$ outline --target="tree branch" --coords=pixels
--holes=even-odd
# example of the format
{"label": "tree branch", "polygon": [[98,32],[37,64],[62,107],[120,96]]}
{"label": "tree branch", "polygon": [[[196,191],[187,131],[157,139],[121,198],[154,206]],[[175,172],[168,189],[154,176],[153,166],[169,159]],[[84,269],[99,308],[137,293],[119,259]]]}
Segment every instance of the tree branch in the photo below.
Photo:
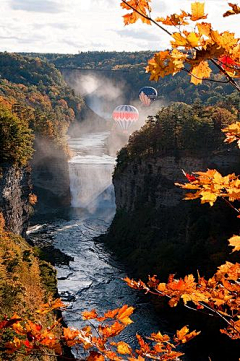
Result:
{"label": "tree branch", "polygon": [[210,60],[224,75],[228,78],[230,83],[239,91],[240,91],[240,87],[238,85],[230,75],[213,59],[210,59]]}
{"label": "tree branch", "polygon": [[[185,68],[183,70],[187,72],[192,76],[200,80],[209,81],[219,83],[229,83],[233,86],[240,92],[240,87],[228,73],[213,59],[209,59],[225,76],[228,80],[229,81],[218,81],[213,79],[207,78],[199,78],[193,74]],[[154,24],[158,27],[163,31],[169,35],[172,36],[172,33],[170,32],[149,16],[146,15],[142,13],[136,9],[131,5],[126,2],[126,0],[121,0],[121,1],[135,12],[144,18],[148,20]]]}
{"label": "tree branch", "polygon": [[152,22],[153,23],[166,33],[171,36],[172,36],[172,33],[170,32],[166,29],[160,25],[154,20],[150,17],[144,14],[143,14],[132,6],[128,4],[125,0],[123,0],[121,1],[135,12],[144,18]]}

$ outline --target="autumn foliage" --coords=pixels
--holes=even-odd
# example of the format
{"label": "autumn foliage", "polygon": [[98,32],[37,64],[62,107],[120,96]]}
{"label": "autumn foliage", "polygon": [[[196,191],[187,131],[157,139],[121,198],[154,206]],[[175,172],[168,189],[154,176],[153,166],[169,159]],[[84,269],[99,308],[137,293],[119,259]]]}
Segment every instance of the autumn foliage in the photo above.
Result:
{"label": "autumn foliage", "polygon": [[[82,329],[64,328],[61,336],[57,337],[53,331],[58,326],[59,321],[55,322],[49,327],[44,329],[40,323],[33,322],[28,319],[24,319],[15,314],[10,318],[6,318],[0,321],[0,338],[7,329],[11,329],[14,334],[13,339],[4,345],[8,354],[19,353],[23,355],[30,355],[45,354],[49,350],[53,350],[56,355],[61,355],[63,346],[85,349],[85,359],[89,361],[101,361],[106,359],[118,361],[124,360],[135,361],[135,360],[142,361],[146,359],[175,360],[184,353],[177,351],[177,346],[184,344],[192,339],[200,333],[195,331],[190,332],[187,326],[177,331],[175,336],[171,339],[168,335],[160,333],[153,333],[148,337],[143,337],[138,334],[136,336],[138,346],[135,350],[127,342],[121,341],[114,341],[114,337],[118,336],[127,326],[133,322],[130,317],[135,309],[125,305],[119,308],[105,312],[103,316],[99,316],[96,310],[86,311],[82,313],[82,318],[87,321],[94,321],[94,326],[91,322]],[[41,305],[37,313],[42,314],[46,314],[56,309],[65,309],[66,305],[59,299]]]}
{"label": "autumn foliage", "polygon": [[[57,356],[62,354],[63,345],[77,348],[81,347],[86,353],[86,359],[90,361],[116,360],[142,361],[146,359],[169,360],[175,360],[183,355],[176,347],[187,342],[200,333],[195,331],[189,332],[187,325],[182,328],[171,338],[167,335],[160,332],[152,334],[148,337],[137,334],[136,337],[138,345],[136,349],[126,342],[112,339],[121,334],[124,329],[133,322],[131,318],[134,308],[125,305],[119,308],[105,312],[101,317],[96,310],[84,311],[82,317],[86,322],[86,327],[80,329],[64,328],[61,335],[54,332],[60,321],[56,321],[45,327],[37,320],[31,320],[29,316],[22,313],[3,317],[0,322],[0,337],[1,349],[8,354],[35,355],[42,354],[46,356],[51,349]],[[150,60],[146,69],[150,74],[150,79],[156,81],[167,75],[185,71],[191,76],[191,82],[197,85],[205,79],[211,79],[212,70],[209,63],[214,64],[229,83],[239,90],[238,84],[233,79],[240,76],[240,48],[239,41],[234,34],[227,31],[221,33],[213,29],[211,23],[204,22],[207,18],[204,8],[204,3],[197,2],[192,3],[190,12],[183,11],[179,14],[173,14],[166,17],[151,18],[151,0],[121,0],[121,7],[129,12],[123,16],[126,25],[134,23],[139,19],[148,25],[154,24],[171,37],[171,49],[159,52]],[[240,339],[240,313],[239,309],[240,301],[240,263],[224,262],[211,278],[207,279],[198,273],[197,279],[191,274],[179,279],[174,274],[170,275],[167,282],[161,282],[155,275],[149,278],[148,282],[138,281],[126,277],[125,282],[132,288],[156,295],[160,297],[168,297],[170,307],[176,307],[180,302],[186,307],[200,312],[205,311],[217,316],[225,322],[225,328],[219,330],[234,340]],[[232,174],[224,176],[214,169],[203,172],[184,173],[188,181],[184,184],[176,184],[180,187],[192,191],[185,196],[186,200],[198,199],[213,206],[217,199],[222,199],[239,214],[240,186],[239,176]],[[64,310],[67,306],[60,300],[51,300],[42,304],[35,313],[40,317],[45,316],[57,309]],[[240,124],[237,122],[224,128],[227,144],[236,141],[239,147],[240,135]],[[228,240],[233,253],[240,251],[240,235],[234,235]],[[223,15],[225,17],[240,14],[240,8],[235,4],[229,3],[229,7]],[[14,258],[14,252],[10,249],[3,256],[4,261],[0,268],[0,272],[6,271],[5,261]],[[5,333],[11,329],[11,339],[5,342]],[[31,102],[39,102],[38,96],[32,95]],[[162,25],[173,27],[173,32],[166,29]],[[60,101],[61,107],[66,108],[65,101]],[[38,263],[34,272],[39,275]],[[5,240],[8,235],[1,231]],[[30,266],[24,263],[25,270]],[[193,25],[193,29],[184,28]],[[6,286],[7,278],[2,282]],[[43,295],[39,295],[39,299],[43,300]],[[20,285],[15,279],[16,287]],[[11,263],[12,267],[19,266]]]}
{"label": "autumn foliage", "polygon": [[[171,49],[158,52],[148,63],[146,71],[150,73],[150,80],[158,81],[160,77],[164,77],[170,74],[174,75],[182,70],[187,72],[191,77],[191,82],[195,84],[201,84],[204,79],[216,80],[214,77],[210,78],[212,71],[210,63],[214,65],[226,79],[230,83],[238,90],[240,89],[234,78],[240,78],[240,47],[239,40],[234,34],[227,31],[221,32],[214,30],[211,23],[204,21],[208,18],[204,8],[204,3],[194,1],[191,5],[191,12],[182,11],[178,14],[173,14],[164,18],[163,17],[151,18],[151,0],[132,0],[128,1],[122,0],[121,7],[131,12],[124,16],[125,25],[134,23],[139,19],[148,24],[154,24],[170,36]],[[223,319],[226,323],[226,328],[220,331],[233,339],[240,339],[240,323],[239,319],[240,289],[239,281],[240,275],[240,263],[234,264],[227,262],[219,267],[217,272],[208,280],[198,274],[197,281],[193,275],[188,275],[183,278],[177,279],[174,275],[170,275],[167,283],[161,283],[156,276],[150,277],[148,282],[130,280],[127,276],[125,280],[130,287],[140,290],[169,298],[169,306],[174,307],[181,301],[185,306],[199,310],[205,309]],[[184,196],[186,200],[190,200],[200,198],[201,202],[213,206],[217,199],[222,199],[232,208],[236,211],[239,218],[240,183],[239,176],[232,174],[224,176],[214,169],[203,172],[194,172],[190,174],[183,171],[188,181],[184,184],[175,183],[179,187],[192,191]],[[226,136],[225,142],[230,143],[236,141],[240,149],[240,125],[238,121],[222,129]],[[230,8],[222,16],[226,17],[240,13],[240,7],[236,4],[228,3]],[[229,240],[229,245],[233,247],[233,251],[240,251],[240,236],[234,235]],[[162,25],[169,26],[175,30],[171,31]]]}
{"label": "autumn foliage", "polygon": [[[191,5],[191,12],[187,12],[183,11],[179,14],[173,14],[165,18],[163,17],[151,18],[151,0],[130,0],[121,2],[121,7],[131,12],[123,16],[125,25],[134,23],[139,19],[150,25],[154,24],[171,37],[170,43],[172,48],[168,50],[161,51],[155,54],[153,58],[149,60],[146,71],[150,73],[150,80],[158,81],[160,77],[164,77],[170,74],[174,75],[182,70],[187,72],[191,77],[191,82],[195,84],[201,84],[204,79],[209,79],[212,72],[210,64],[214,64],[217,69],[226,77],[226,82],[229,82],[239,90],[238,84],[232,79],[240,76],[239,40],[234,34],[227,31],[221,32],[214,30],[211,23],[205,21],[208,15],[205,12],[204,3],[200,2],[193,2]],[[223,14],[224,17],[240,13],[237,5],[229,3],[231,9]],[[163,25],[171,28],[165,28]]]}

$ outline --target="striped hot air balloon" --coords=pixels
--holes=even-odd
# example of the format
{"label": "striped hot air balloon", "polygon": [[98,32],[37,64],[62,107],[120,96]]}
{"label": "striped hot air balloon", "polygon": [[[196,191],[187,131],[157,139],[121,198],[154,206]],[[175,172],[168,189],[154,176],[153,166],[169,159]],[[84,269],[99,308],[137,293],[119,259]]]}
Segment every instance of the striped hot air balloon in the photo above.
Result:
{"label": "striped hot air balloon", "polygon": [[139,90],[139,98],[143,105],[148,106],[150,106],[153,100],[154,101],[157,97],[157,90],[155,88],[147,86],[143,87]]}
{"label": "striped hot air balloon", "polygon": [[113,119],[118,125],[122,130],[127,130],[131,125],[137,121],[139,117],[139,113],[137,109],[134,106],[130,105],[118,105],[114,110],[112,116]]}

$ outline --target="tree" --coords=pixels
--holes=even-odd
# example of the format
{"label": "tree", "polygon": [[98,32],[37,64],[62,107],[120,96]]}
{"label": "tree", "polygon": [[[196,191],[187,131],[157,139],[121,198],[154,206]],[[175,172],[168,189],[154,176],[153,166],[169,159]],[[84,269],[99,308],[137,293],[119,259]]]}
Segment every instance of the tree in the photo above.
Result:
{"label": "tree", "polygon": [[[171,37],[171,49],[158,52],[154,56],[148,63],[146,71],[150,73],[150,80],[158,81],[159,78],[170,74],[174,75],[181,71],[186,71],[191,77],[191,82],[196,85],[201,84],[204,79],[207,79],[219,82],[228,82],[238,90],[240,90],[239,86],[234,79],[240,77],[239,39],[235,38],[234,34],[227,31],[221,33],[213,29],[211,23],[203,22],[196,22],[208,18],[204,11],[204,3],[197,2],[191,3],[191,13],[181,11],[181,14],[173,14],[165,18],[161,17],[154,19],[151,18],[151,0],[122,0],[121,7],[131,12],[123,16],[125,25],[134,23],[139,19],[144,23],[149,25],[154,24]],[[212,64],[225,76],[226,80],[218,80],[210,78],[212,71],[208,63]],[[234,4],[228,3],[232,10],[225,12],[223,16],[228,16],[240,13],[240,7]],[[174,27],[173,33],[159,24]],[[195,25],[194,30],[186,28],[190,23]]]}
{"label": "tree", "polygon": [[0,162],[10,162],[17,165],[26,165],[29,159],[32,155],[33,151],[32,142],[33,144],[33,135],[31,129],[29,129],[28,125],[11,112],[8,108],[4,106],[0,106]]}
{"label": "tree", "polygon": [[[212,28],[211,23],[201,22],[196,23],[193,31],[184,30],[189,25],[189,21],[194,22],[207,18],[204,9],[204,3],[196,2],[191,4],[191,13],[182,11],[180,15],[175,14],[165,17],[159,17],[153,20],[151,14],[150,0],[122,0],[121,7],[131,12],[123,16],[126,25],[134,23],[139,19],[148,24],[155,24],[172,38],[171,43],[172,48],[155,54],[153,58],[149,61],[146,69],[150,74],[150,80],[158,81],[162,77],[170,74],[174,75],[181,71],[186,71],[191,77],[191,82],[196,85],[201,84],[204,79],[217,82],[228,82],[240,92],[239,84],[233,79],[240,77],[240,46],[239,41],[234,34],[227,31],[220,33]],[[240,312],[239,308],[240,296],[240,286],[238,281],[240,276],[240,263],[233,264],[228,262],[221,266],[214,275],[208,281],[199,275],[197,282],[193,275],[188,275],[181,279],[177,279],[171,274],[167,283],[161,283],[156,276],[150,277],[147,284],[141,281],[137,282],[126,277],[125,280],[130,287],[152,293],[156,295],[168,297],[170,306],[175,307],[181,299],[185,306],[200,310],[205,308],[213,314],[216,314],[226,322],[226,328],[220,331],[233,339],[240,339]],[[195,172],[191,175],[185,173],[189,183],[176,185],[193,192],[186,194],[185,199],[189,200],[200,198],[201,203],[208,203],[212,207],[217,199],[221,198],[231,207],[235,210],[240,218],[240,209],[237,203],[240,199],[240,182],[239,177],[233,173],[223,177],[216,169],[205,172]],[[240,122],[235,122],[222,129],[226,136],[225,142],[230,143],[236,141],[240,149]],[[229,111],[218,109],[214,111],[209,107],[216,125],[223,119],[229,118]],[[212,71],[208,64],[213,63],[226,79],[225,81],[210,77]],[[240,251],[240,235],[234,235],[229,240],[229,244],[233,247],[233,251]],[[235,4],[229,3],[231,10],[226,11],[223,15],[225,17],[236,14],[240,14],[240,7]],[[176,28],[177,32],[171,32],[158,23]]]}
{"label": "tree", "polygon": [[[212,25],[208,23],[196,23],[196,31],[181,30],[183,26],[188,25],[190,21],[196,22],[207,17],[204,12],[204,5],[198,2],[192,3],[191,14],[182,11],[180,15],[174,14],[165,18],[160,17],[154,20],[150,16],[150,0],[122,0],[121,5],[124,9],[131,10],[130,14],[124,15],[125,24],[134,23],[139,19],[148,24],[153,23],[172,37],[172,49],[157,53],[149,62],[147,69],[151,74],[151,79],[156,80],[168,74],[175,74],[183,70],[191,74],[191,81],[196,85],[201,83],[205,79],[210,79],[211,69],[208,62],[213,63],[225,77],[227,81],[239,91],[239,87],[234,78],[240,76],[239,63],[239,48],[238,39],[228,32],[220,33],[212,29]],[[147,358],[162,360],[168,360],[175,359],[183,354],[174,350],[175,346],[186,342],[200,333],[195,331],[190,333],[186,326],[180,329],[171,342],[168,335],[163,335],[159,332],[148,337],[152,344],[147,343],[141,336],[137,335],[139,349],[134,350],[125,342],[108,342],[111,337],[118,335],[131,321],[130,316],[134,309],[125,305],[118,309],[107,311],[101,318],[95,310],[83,312],[83,319],[88,320],[94,319],[98,324],[93,327],[88,326],[81,330],[77,330],[66,328],[61,339],[69,346],[81,345],[86,350],[91,350],[86,360],[93,361],[108,359],[117,361],[126,358],[131,361],[143,361]],[[226,323],[226,328],[220,330],[234,340],[240,338],[239,303],[240,286],[238,280],[240,276],[240,263],[234,264],[227,262],[220,267],[214,276],[207,280],[198,275],[197,282],[193,275],[188,275],[181,279],[177,279],[171,274],[167,283],[160,283],[156,276],[150,277],[147,284],[141,281],[136,281],[124,278],[130,287],[170,298],[170,306],[175,307],[181,300],[186,307],[198,310],[206,309],[222,318]],[[240,201],[240,178],[234,174],[223,176],[214,169],[206,172],[196,172],[192,175],[185,173],[189,183],[177,186],[197,192],[186,194],[186,200],[200,198],[202,203],[209,203],[212,207],[217,198],[222,198],[235,209],[239,216],[240,210],[234,202]],[[0,329],[4,330],[10,328],[22,338],[15,336],[6,346],[10,353],[18,352],[27,355],[35,351],[44,352],[43,348],[52,349],[57,353],[61,353],[59,338],[55,337],[51,332],[55,325],[45,330],[28,320],[23,320],[15,315],[11,318],[3,319],[0,324]],[[223,129],[227,142],[237,141],[239,146],[240,134],[240,122],[236,122]],[[59,299],[42,305],[37,312],[41,314],[47,313],[52,310],[66,307]],[[240,250],[240,235],[233,235],[228,242],[235,252]],[[237,5],[229,3],[231,9],[225,12],[224,17],[240,13],[240,9]],[[180,31],[171,33],[158,23],[176,27]],[[216,122],[222,117],[228,115],[221,112],[214,115]],[[104,324],[109,319],[110,323]]]}

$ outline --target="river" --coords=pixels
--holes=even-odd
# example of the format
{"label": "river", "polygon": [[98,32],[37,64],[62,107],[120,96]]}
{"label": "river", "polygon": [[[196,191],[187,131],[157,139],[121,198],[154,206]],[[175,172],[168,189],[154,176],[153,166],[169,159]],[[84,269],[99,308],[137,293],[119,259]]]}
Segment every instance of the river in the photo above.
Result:
{"label": "river", "polygon": [[148,335],[159,330],[163,332],[167,329],[166,321],[159,320],[151,304],[138,292],[128,287],[122,280],[126,275],[124,268],[109,252],[102,243],[93,239],[106,232],[115,213],[115,203],[112,182],[112,175],[115,159],[107,154],[105,147],[105,142],[108,136],[107,132],[91,134],[85,134],[78,138],[69,138],[69,146],[73,154],[69,162],[70,185],[72,200],[72,206],[67,219],[58,218],[46,224],[36,225],[29,229],[28,234],[32,237],[40,232],[51,240],[55,248],[72,257],[68,265],[61,263],[57,265],[58,289],[63,301],[70,303],[69,311],[63,312],[64,319],[68,326],[78,328],[85,325],[81,318],[81,311],[95,309],[101,314],[107,310],[116,308],[126,304],[134,306],[136,310],[132,318],[134,323],[128,326],[121,335],[121,339],[126,341],[133,345],[135,341],[135,336],[137,332],[143,335]]}

